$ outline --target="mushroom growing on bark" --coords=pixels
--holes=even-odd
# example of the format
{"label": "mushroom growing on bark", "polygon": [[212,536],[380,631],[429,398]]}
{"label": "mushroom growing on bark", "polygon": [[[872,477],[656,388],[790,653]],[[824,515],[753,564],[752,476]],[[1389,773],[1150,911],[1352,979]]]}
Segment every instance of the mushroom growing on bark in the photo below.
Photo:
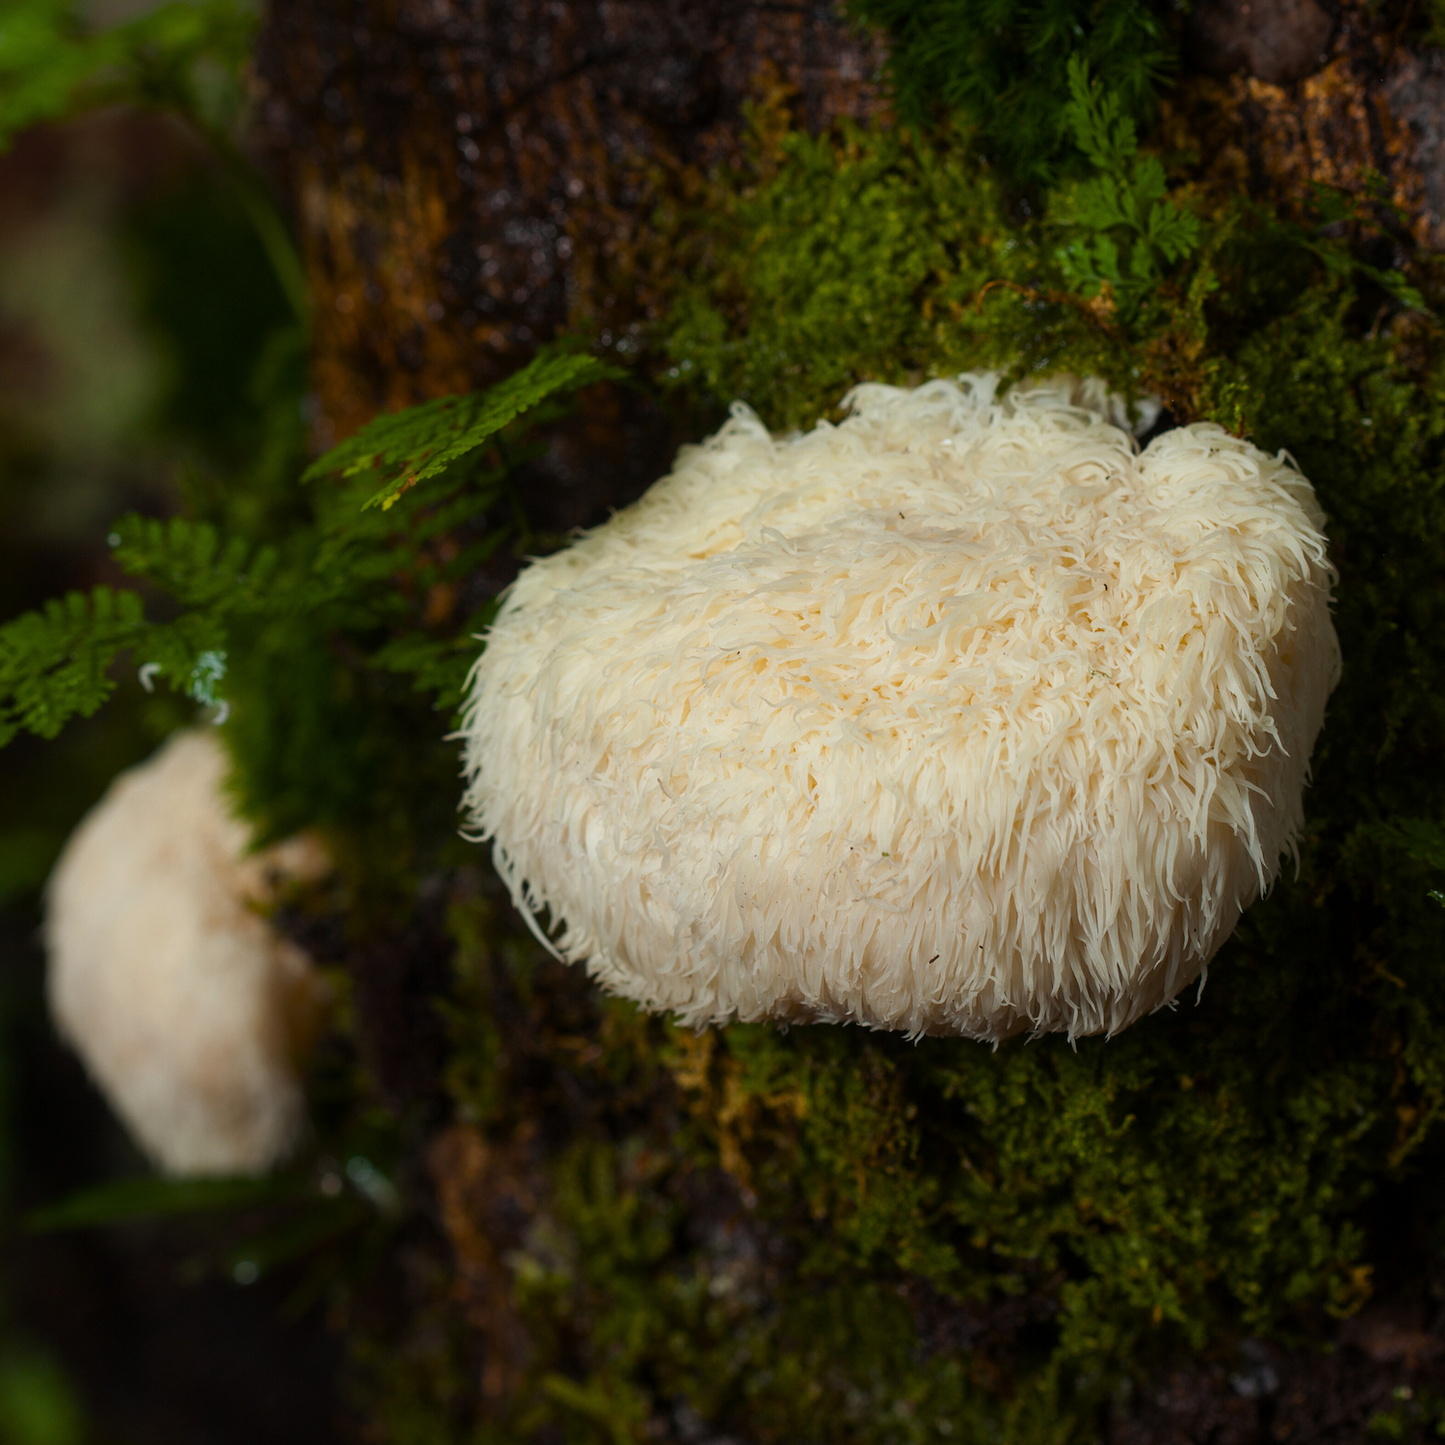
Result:
{"label": "mushroom growing on bark", "polygon": [[298,1070],[318,1030],[326,1003],[326,986],[300,948],[278,936],[258,911],[282,879],[320,877],[330,866],[320,842],[305,836],[253,853],[250,828],[234,816],[224,792],[226,757],[213,732],[177,733],[152,759],[120,776],[71,837],[48,885],[45,933],[49,956],[48,990],[54,1020],[142,1148],[167,1171],[183,1175],[254,1173],[272,1166],[294,1146],[304,1121],[304,1100]]}
{"label": "mushroom growing on bark", "polygon": [[716,437],[680,452],[673,470],[634,505],[518,577],[473,671],[465,724],[468,814],[527,919],[550,910],[554,950],[621,994],[693,1026],[738,1019],[817,1020],[997,1040],[1021,1031],[1116,1032],[1193,982],[1295,844],[1309,756],[1339,669],[1322,512],[1296,466],[1206,423],[1166,431],[1141,451],[1093,389],[1066,378],[1001,394],[991,374],[906,388],[859,386],[843,423],[776,438],[741,404]]}

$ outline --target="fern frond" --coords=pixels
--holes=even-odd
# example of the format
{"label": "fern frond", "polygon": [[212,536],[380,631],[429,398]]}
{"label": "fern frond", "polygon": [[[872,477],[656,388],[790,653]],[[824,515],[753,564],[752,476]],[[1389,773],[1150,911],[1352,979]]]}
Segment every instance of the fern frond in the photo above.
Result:
{"label": "fern frond", "polygon": [[923,124],[941,108],[962,113],[992,157],[1015,180],[1048,181],[1072,139],[1065,109],[1070,99],[1069,62],[1082,56],[1114,98],[1109,118],[1114,128],[1148,121],[1158,86],[1176,62],[1177,48],[1170,35],[1174,7],[1161,0],[845,0],[845,10],[857,19],[885,28],[889,42],[888,75],[897,113],[907,125]]}
{"label": "fern frond", "polygon": [[434,638],[417,632],[397,637],[380,648],[368,658],[371,664],[386,671],[411,675],[414,690],[433,694],[436,711],[455,712],[461,707],[466,678],[477,657],[476,639],[495,618],[499,604],[494,600],[472,615],[454,637]]}
{"label": "fern frond", "polygon": [[254,550],[239,537],[223,545],[214,526],[178,517],[163,521],[130,514],[115,525],[114,558],[130,575],[157,583],[187,607],[210,606],[223,599],[236,600],[241,595],[264,595],[275,571],[275,549]]}
{"label": "fern frond", "polygon": [[504,382],[483,392],[439,398],[373,421],[312,464],[302,477],[308,481],[332,472],[347,478],[378,471],[384,484],[369,497],[363,506],[390,509],[405,491],[443,471],[549,398],[602,380],[620,378],[624,373],[592,356],[574,353],[541,355]]}
{"label": "fern frond", "polygon": [[225,618],[319,609],[387,573],[396,563],[386,554],[363,553],[341,562],[321,550],[309,530],[295,535],[287,556],[270,544],[255,545],[240,537],[223,540],[212,525],[177,517],[162,521],[132,514],[115,523],[114,558],[130,575],[153,582],[186,607]]}
{"label": "fern frond", "polygon": [[140,596],[132,592],[97,586],[91,593],[72,592],[0,626],[0,747],[23,729],[45,738],[54,738],[71,718],[93,715],[116,687],[108,670],[118,654],[130,648],[149,673],[163,675],[175,688],[206,704],[216,702],[214,685],[224,670],[225,631],[217,616],[193,611],[163,625],[147,621]]}
{"label": "fern frond", "polygon": [[1064,119],[1076,144],[1098,171],[1106,173],[1120,171],[1136,153],[1138,148],[1134,123],[1124,112],[1118,95],[1090,78],[1088,61],[1078,54],[1070,56],[1067,65],[1069,100],[1064,111]]}
{"label": "fern frond", "polygon": [[22,728],[45,738],[54,737],[71,717],[93,715],[115,688],[106,671],[117,653],[143,639],[147,629],[140,598],[134,593],[97,586],[91,593],[72,592],[0,626],[0,744],[7,742]]}
{"label": "fern frond", "polygon": [[1092,297],[1107,293],[1127,319],[1165,275],[1165,269],[1187,258],[1199,246],[1199,218],[1169,201],[1166,172],[1157,157],[1139,154],[1134,126],[1117,97],[1091,77],[1087,60],[1075,55],[1068,62],[1069,97],[1064,114],[1075,143],[1099,174],[1062,189],[1055,197],[1055,214],[1062,216],[1067,229],[1082,233],[1061,248],[1057,257],[1067,281],[1081,296]]}
{"label": "fern frond", "polygon": [[[311,577],[314,541],[307,532],[295,536],[286,556],[274,545],[253,543],[238,537],[222,540],[215,527],[179,517],[163,521],[131,515],[116,523],[115,559],[131,574],[154,582],[187,608],[217,608],[234,615],[276,610],[280,599],[300,593]],[[322,585],[295,597],[298,605],[315,606],[328,599],[335,589]]]}
{"label": "fern frond", "polygon": [[[231,652],[242,677],[258,650],[285,651],[287,634],[301,625],[312,642],[338,635],[380,671],[407,673],[444,708],[455,709],[474,647],[471,635],[491,618],[485,607],[456,634],[440,638],[416,626],[417,596],[461,579],[520,531],[516,520],[478,529],[471,524],[503,495],[509,468],[528,455],[526,445],[508,443],[501,466],[454,476],[455,487],[404,496],[416,482],[437,475],[518,419],[548,415],[549,402],[593,381],[624,374],[595,358],[575,352],[545,355],[483,395],[447,398],[379,421],[310,468],[361,479],[361,485],[326,488],[316,494],[313,521],[293,527],[276,545],[223,534],[209,522],[127,516],[114,525],[113,556],[129,575],[153,584],[185,609],[169,623],[148,622],[138,594],[98,587],[92,594],[73,593],[0,627],[0,746],[22,729],[52,738],[70,718],[94,713],[115,688],[110,669],[117,655],[130,648],[148,686],[156,675],[201,704],[219,706]],[[361,506],[379,470],[387,482]],[[394,637],[377,651],[377,635],[388,629]]]}

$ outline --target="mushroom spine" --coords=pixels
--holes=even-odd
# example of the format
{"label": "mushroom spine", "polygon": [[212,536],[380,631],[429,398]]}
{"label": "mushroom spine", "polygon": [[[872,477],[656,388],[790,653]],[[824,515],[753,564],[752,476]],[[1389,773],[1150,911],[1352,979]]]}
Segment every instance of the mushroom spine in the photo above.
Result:
{"label": "mushroom spine", "polygon": [[1273,457],[1211,424],[1178,427],[1140,449],[1089,389],[1067,378],[1001,393],[995,376],[980,373],[906,389],[866,384],[849,395],[847,420],[776,438],[744,406],[635,504],[518,577],[474,666],[465,721],[466,810],[526,917],[550,912],[553,949],[617,992],[695,1026],[735,1019],[827,1020],[994,1040],[1022,1031],[1115,1032],[1173,998],[1201,972],[1296,843],[1309,757],[1339,670],[1322,514],[1311,487],[1285,454]]}
{"label": "mushroom spine", "polygon": [[224,792],[226,757],[212,730],[177,733],[151,760],[121,775],[69,840],[48,886],[45,932],[49,958],[48,989],[53,1018],[140,1146],[168,1172],[185,1175],[255,1173],[272,1166],[292,1149],[304,1124],[304,1099],[298,1071],[325,1008],[326,986],[301,950],[276,934],[254,906],[268,897],[279,877],[316,877],[330,866],[321,845],[307,836],[252,853],[250,828],[234,816]]}

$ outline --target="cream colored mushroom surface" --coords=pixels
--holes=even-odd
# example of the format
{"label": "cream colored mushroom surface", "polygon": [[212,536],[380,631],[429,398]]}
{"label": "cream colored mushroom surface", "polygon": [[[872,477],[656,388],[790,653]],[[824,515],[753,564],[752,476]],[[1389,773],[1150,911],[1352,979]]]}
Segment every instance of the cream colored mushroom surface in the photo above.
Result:
{"label": "cream colored mushroom surface", "polygon": [[504,603],[471,678],[465,733],[468,815],[527,917],[549,913],[548,944],[618,993],[694,1026],[737,1019],[820,1020],[995,1040],[1023,1031],[1116,1032],[1196,980],[1295,843],[1309,756],[1339,667],[1322,512],[1298,469],[1211,424],[1178,427],[1140,449],[1089,390],[1067,379],[1000,395],[995,377],[976,374],[908,390],[868,384],[852,392],[847,420],[775,438],[745,406],[626,511],[523,572]]}
{"label": "cream colored mushroom surface", "polygon": [[184,1175],[255,1173],[274,1165],[293,1147],[305,1119],[298,1065],[320,1022],[326,987],[298,947],[278,936],[256,909],[282,877],[316,877],[329,866],[319,843],[304,837],[252,854],[250,829],[233,815],[224,792],[226,756],[212,731],[177,733],[152,759],[120,776],[72,836],[52,876],[47,897],[48,988],[54,1021],[143,1149],[167,1171]]}

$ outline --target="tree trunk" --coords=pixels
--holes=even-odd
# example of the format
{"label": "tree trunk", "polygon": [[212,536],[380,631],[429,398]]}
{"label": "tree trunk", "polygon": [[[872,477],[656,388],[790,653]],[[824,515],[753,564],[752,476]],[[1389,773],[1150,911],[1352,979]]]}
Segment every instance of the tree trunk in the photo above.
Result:
{"label": "tree trunk", "polygon": [[[263,151],[294,211],[314,300],[314,440],[319,449],[347,436],[377,412],[496,382],[562,332],[583,332],[623,358],[643,347],[666,302],[669,260],[703,175],[743,163],[749,104],[785,106],[806,130],[886,118],[881,41],[845,23],[827,1],[667,0],[293,0],[274,7],[257,53]],[[1207,0],[1186,33],[1183,80],[1163,102],[1160,148],[1200,152],[1199,192],[1249,194],[1302,212],[1314,182],[1378,194],[1401,209],[1387,228],[1395,248],[1445,249],[1445,56],[1411,52],[1357,0],[1330,12],[1298,0]],[[535,1350],[509,1309],[507,1252],[518,1250],[546,1209],[536,1132],[500,1143],[438,1113],[420,1150],[452,1252],[433,1294],[457,1307],[476,1354],[461,1390],[469,1420],[507,1397]],[[1351,1420],[1385,1389],[1396,1355],[1367,1345],[1350,1357],[1265,1349],[1246,1383],[1215,1362],[1183,1365],[1114,1421],[1117,1440],[1260,1439],[1298,1424],[1301,1439],[1345,1399]],[[559,530],[594,522],[660,475],[679,437],[655,404],[615,386],[591,390],[541,466],[550,520]],[[1035,1322],[1026,1297],[1008,1315],[968,1309],[910,1285],[905,1292],[928,1348],[968,1350],[985,1371],[989,1349],[1010,1350]],[[602,1027],[583,980],[556,971],[554,1004],[501,1002],[516,1037],[571,1037],[554,1014],[573,1010],[579,1050]],[[686,1206],[752,1254],[764,1289],[769,1236],[745,1221],[749,1184],[744,1170]],[[408,973],[391,965],[386,988],[358,988],[359,1034],[392,1051]],[[657,1098],[647,1105],[660,1139],[680,1123]],[[413,976],[436,987],[435,938]],[[714,1079],[707,1095],[724,1115],[733,1097]],[[569,1102],[582,1129],[597,1117]],[[415,1047],[438,1047],[424,1027]]]}
{"label": "tree trunk", "polygon": [[[258,51],[266,149],[295,209],[315,302],[316,441],[322,447],[349,434],[376,412],[495,382],[564,330],[585,330],[625,356],[657,314],[666,250],[654,209],[685,194],[689,176],[741,160],[746,105],[783,92],[799,120],[815,131],[845,117],[863,120],[879,111],[879,43],[842,23],[826,0],[784,5],[633,0],[629,3],[352,4],[307,2],[278,7]],[[592,521],[648,484],[665,462],[671,439],[652,408],[610,390],[586,398],[582,417],[550,458],[561,529]]]}

